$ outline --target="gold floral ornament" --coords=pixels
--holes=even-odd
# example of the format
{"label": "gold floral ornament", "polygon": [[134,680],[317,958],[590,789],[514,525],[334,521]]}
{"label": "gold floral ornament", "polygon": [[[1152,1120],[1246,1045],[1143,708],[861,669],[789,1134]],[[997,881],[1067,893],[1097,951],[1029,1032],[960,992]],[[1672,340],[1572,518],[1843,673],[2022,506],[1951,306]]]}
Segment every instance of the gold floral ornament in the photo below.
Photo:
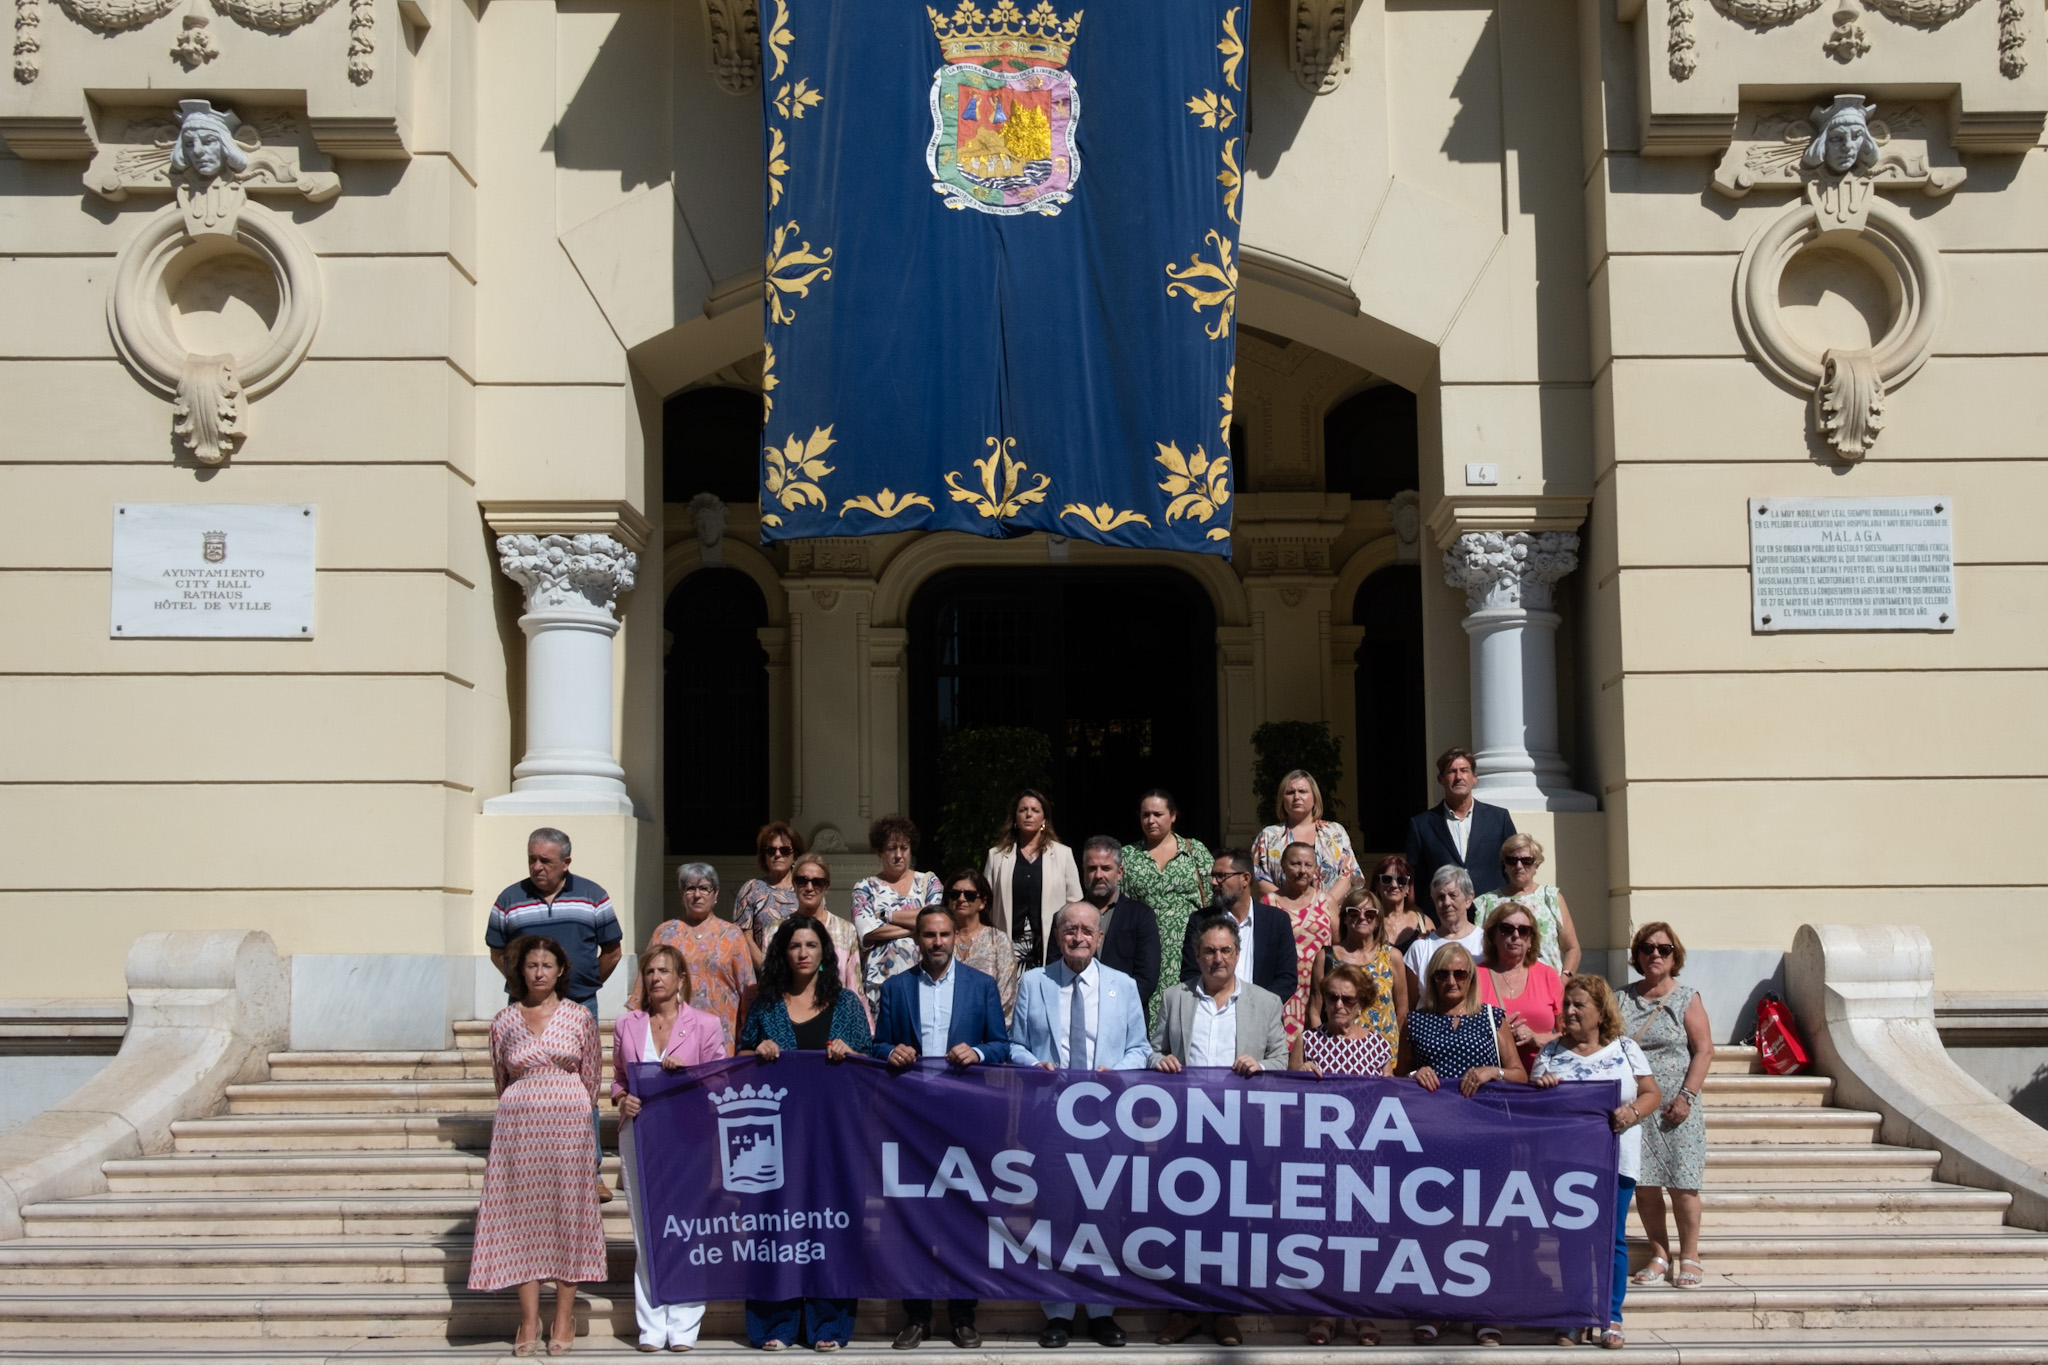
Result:
{"label": "gold floral ornament", "polygon": [[771,127],[771,144],[768,155],[767,171],[771,196],[771,208],[779,205],[783,184],[781,177],[789,173],[790,167],[787,159],[787,143],[780,128]]}
{"label": "gold floral ornament", "polygon": [[1220,420],[1220,443],[1222,448],[1229,449],[1230,430],[1234,417],[1234,377],[1235,369],[1234,363],[1227,372],[1225,391],[1220,397],[1222,412]]}
{"label": "gold floral ornament", "polygon": [[779,115],[783,118],[801,120],[807,111],[822,102],[822,91],[808,86],[808,78],[799,78],[793,85],[786,83],[777,91],[773,104]]}
{"label": "gold floral ornament", "polygon": [[[765,490],[769,500],[788,511],[808,504],[823,509],[830,505],[817,481],[833,473],[835,468],[824,463],[822,456],[835,442],[829,427],[816,428],[807,442],[792,433],[783,449],[770,446],[765,449]],[[782,519],[764,508],[761,520],[765,526],[782,526]]]}
{"label": "gold floral ornament", "polygon": [[1203,329],[1212,340],[1219,340],[1229,335],[1234,310],[1238,271],[1232,259],[1232,244],[1213,228],[1205,234],[1205,240],[1216,247],[1218,260],[1213,263],[1202,260],[1198,252],[1191,255],[1190,265],[1182,270],[1169,263],[1165,269],[1172,282],[1167,287],[1167,295],[1171,297],[1183,292],[1191,298],[1193,310],[1199,313],[1204,307],[1217,306],[1221,309],[1213,325]]}
{"label": "gold floral ornament", "polygon": [[764,402],[763,420],[764,424],[772,414],[774,401],[769,395],[781,381],[774,373],[775,355],[771,344],[764,344],[764,359],[761,386]]}
{"label": "gold floral ornament", "polygon": [[1227,140],[1222,152],[1224,171],[1216,178],[1225,188],[1223,199],[1224,208],[1233,223],[1240,223],[1237,208],[1237,203],[1241,189],[1241,173],[1234,155],[1234,149],[1238,140],[1234,138]]}
{"label": "gold floral ornament", "polygon": [[1227,129],[1236,118],[1236,112],[1228,96],[1219,96],[1213,91],[1205,89],[1200,97],[1190,98],[1187,106],[1190,112],[1200,118],[1202,128]]}
{"label": "gold floral ornament", "polygon": [[1010,454],[1016,438],[984,438],[991,451],[988,457],[970,462],[980,472],[982,488],[978,493],[955,482],[963,476],[963,471],[948,472],[946,480],[954,501],[971,503],[982,517],[1001,520],[1015,516],[1026,505],[1043,502],[1052,479],[1042,473],[1034,476],[1038,481],[1031,489],[1019,490],[1020,477],[1028,466]]}
{"label": "gold floral ornament", "polygon": [[1076,516],[1100,532],[1111,532],[1126,524],[1135,523],[1150,527],[1151,523],[1143,514],[1131,510],[1115,511],[1107,502],[1094,508],[1071,503],[1062,508],[1061,517]]}
{"label": "gold floral ornament", "polygon": [[[1206,524],[1230,499],[1228,456],[1210,459],[1199,444],[1191,455],[1183,455],[1176,443],[1156,443],[1160,452],[1155,458],[1168,472],[1166,479],[1157,486],[1171,498],[1167,513],[1169,523],[1187,516]],[[1207,531],[1207,539],[1214,541],[1229,538],[1228,528],[1218,527]]]}
{"label": "gold floral ornament", "polygon": [[786,68],[789,58],[788,49],[793,41],[793,34],[789,26],[789,13],[786,0],[776,0],[776,15],[763,44],[773,59],[774,65],[771,79],[780,79]]}
{"label": "gold floral ornament", "polygon": [[935,511],[935,505],[924,495],[912,492],[899,496],[885,486],[877,496],[862,495],[849,499],[842,504],[841,518],[850,510],[862,510],[885,519],[893,518],[910,507],[919,506]]}
{"label": "gold floral ornament", "polygon": [[1235,28],[1235,21],[1240,9],[1232,7],[1223,18],[1224,39],[1217,46],[1224,59],[1222,69],[1225,80],[1231,89],[1241,89],[1237,77],[1237,72],[1244,55],[1244,45]]}
{"label": "gold floral ornament", "polygon": [[792,221],[775,230],[773,244],[766,260],[765,275],[765,291],[773,323],[786,325],[794,322],[796,314],[784,304],[783,295],[808,297],[810,284],[832,279],[832,271],[829,266],[834,251],[828,247],[814,254],[808,241],[802,241],[797,248],[789,248],[788,243],[800,230],[798,222]]}

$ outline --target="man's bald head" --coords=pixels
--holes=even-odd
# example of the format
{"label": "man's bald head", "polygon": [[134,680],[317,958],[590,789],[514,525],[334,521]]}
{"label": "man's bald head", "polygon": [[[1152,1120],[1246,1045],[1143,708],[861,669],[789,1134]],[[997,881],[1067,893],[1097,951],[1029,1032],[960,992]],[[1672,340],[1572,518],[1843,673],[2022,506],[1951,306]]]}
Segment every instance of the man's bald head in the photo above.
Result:
{"label": "man's bald head", "polygon": [[1094,905],[1086,901],[1078,901],[1066,905],[1055,915],[1052,929],[1053,945],[1071,971],[1084,971],[1099,951],[1101,940],[1100,913]]}

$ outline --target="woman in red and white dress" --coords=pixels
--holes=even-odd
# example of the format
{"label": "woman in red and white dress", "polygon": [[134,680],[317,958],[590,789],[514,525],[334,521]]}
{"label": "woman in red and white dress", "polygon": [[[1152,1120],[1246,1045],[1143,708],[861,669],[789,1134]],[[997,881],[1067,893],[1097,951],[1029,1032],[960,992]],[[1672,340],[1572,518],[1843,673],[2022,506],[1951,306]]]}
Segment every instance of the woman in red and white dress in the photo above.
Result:
{"label": "woman in red and white dress", "polygon": [[1290,919],[1297,956],[1297,984],[1294,993],[1284,1002],[1283,1027],[1291,1040],[1303,1033],[1310,1010],[1308,1000],[1316,963],[1335,936],[1336,906],[1321,882],[1315,848],[1307,843],[1289,844],[1281,860],[1282,886],[1267,902],[1285,911]]}
{"label": "woman in red and white dress", "polygon": [[597,1096],[601,1050],[596,1020],[588,1010],[557,993],[567,971],[568,956],[552,938],[524,935],[507,947],[505,960],[509,992],[516,999],[494,1018],[489,1041],[498,1103],[474,1239],[468,1288],[486,1293],[517,1285],[522,1316],[512,1353],[533,1356],[540,1340],[540,1282],[554,1280],[558,1289],[548,1354],[568,1353],[575,1334],[574,1306],[578,1284],[606,1279],[606,1245],[595,1185],[590,1176],[590,1113]]}
{"label": "woman in red and white dress", "polygon": [[[1378,1000],[1378,989],[1373,979],[1362,967],[1340,962],[1325,971],[1318,982],[1321,1024],[1303,1029],[1290,1045],[1290,1070],[1309,1072],[1319,1078],[1331,1075],[1385,1076],[1391,1074],[1396,1052],[1381,1033],[1366,1022],[1368,1012]],[[1328,1345],[1337,1328],[1336,1320],[1325,1316],[1310,1323],[1305,1340],[1312,1346]],[[1362,1345],[1378,1345],[1381,1340],[1380,1330],[1371,1319],[1359,1319],[1355,1328]]]}

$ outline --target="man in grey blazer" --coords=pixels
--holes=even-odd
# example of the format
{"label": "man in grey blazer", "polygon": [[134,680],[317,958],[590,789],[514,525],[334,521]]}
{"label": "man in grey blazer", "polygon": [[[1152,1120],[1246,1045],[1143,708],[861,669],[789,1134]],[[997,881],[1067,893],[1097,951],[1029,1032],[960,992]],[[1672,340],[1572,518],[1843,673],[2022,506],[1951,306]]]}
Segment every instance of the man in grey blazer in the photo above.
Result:
{"label": "man in grey blazer", "polygon": [[[1099,913],[1094,905],[1083,900],[1063,907],[1052,920],[1054,960],[1024,974],[1015,1003],[1010,1059],[1013,1064],[1072,1070],[1142,1070],[1150,1060],[1151,1048],[1146,1035],[1143,994],[1131,976],[1107,966],[1096,958],[1102,938]],[[1041,1305],[1048,1321],[1038,1345],[1049,1348],[1064,1347],[1072,1336],[1076,1303],[1047,1301]],[[1100,1346],[1122,1347],[1127,1335],[1116,1321],[1112,1304],[1078,1304],[1088,1312],[1090,1334]]]}
{"label": "man in grey blazer", "polygon": [[[1192,931],[1200,977],[1194,984],[1178,983],[1164,993],[1151,1039],[1151,1068],[1172,1074],[1190,1067],[1226,1067],[1247,1078],[1268,1069],[1286,1070],[1288,1057],[1281,999],[1269,991],[1238,979],[1239,935],[1228,915],[1211,914],[1198,921]],[[1173,1311],[1155,1341],[1173,1346],[1194,1333],[1209,1316]],[[1222,1346],[1238,1346],[1244,1338],[1235,1314],[1215,1314],[1211,1328],[1215,1341]]]}

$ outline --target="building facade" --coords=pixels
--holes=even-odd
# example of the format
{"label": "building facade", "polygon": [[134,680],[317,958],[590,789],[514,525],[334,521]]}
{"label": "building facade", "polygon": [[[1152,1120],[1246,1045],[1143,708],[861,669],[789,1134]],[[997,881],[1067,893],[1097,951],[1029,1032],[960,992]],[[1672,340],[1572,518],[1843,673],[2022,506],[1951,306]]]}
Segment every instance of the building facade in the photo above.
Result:
{"label": "building facade", "polygon": [[[764,383],[762,82],[773,84],[775,7],[746,0],[13,0],[14,72],[0,95],[0,410],[7,414],[6,822],[27,850],[6,893],[30,996],[118,996],[126,946],[147,928],[260,927],[294,958],[295,1040],[385,1038],[321,1003],[366,980],[422,1035],[492,1003],[481,926],[536,824],[570,830],[578,867],[611,889],[635,941],[669,913],[673,864],[708,855],[737,883],[759,818],[788,817],[854,880],[874,816],[935,808],[935,745],[951,728],[1006,718],[1052,735],[1067,837],[1135,834],[1135,790],[1174,786],[1192,832],[1235,844],[1257,832],[1251,733],[1266,720],[1327,721],[1345,749],[1341,807],[1361,851],[1394,848],[1400,821],[1437,797],[1428,759],[1454,743],[1479,752],[1482,792],[1543,841],[1594,961],[1616,972],[1633,924],[1676,924],[1728,1038],[1803,922],[1917,923],[1932,937],[1945,990],[2026,996],[2048,928],[2025,828],[2048,780],[2038,587],[2048,558],[2023,528],[2048,466],[2047,16],[2034,1],[1772,0],[1248,0],[1232,560],[1113,550],[1074,540],[912,534],[758,545],[756,416]],[[1911,630],[1771,630],[1752,599],[1752,507],[1780,498],[1937,499],[1953,530],[1954,619]],[[109,622],[124,511],[173,504],[311,508],[311,620],[294,638],[126,637]]]}

